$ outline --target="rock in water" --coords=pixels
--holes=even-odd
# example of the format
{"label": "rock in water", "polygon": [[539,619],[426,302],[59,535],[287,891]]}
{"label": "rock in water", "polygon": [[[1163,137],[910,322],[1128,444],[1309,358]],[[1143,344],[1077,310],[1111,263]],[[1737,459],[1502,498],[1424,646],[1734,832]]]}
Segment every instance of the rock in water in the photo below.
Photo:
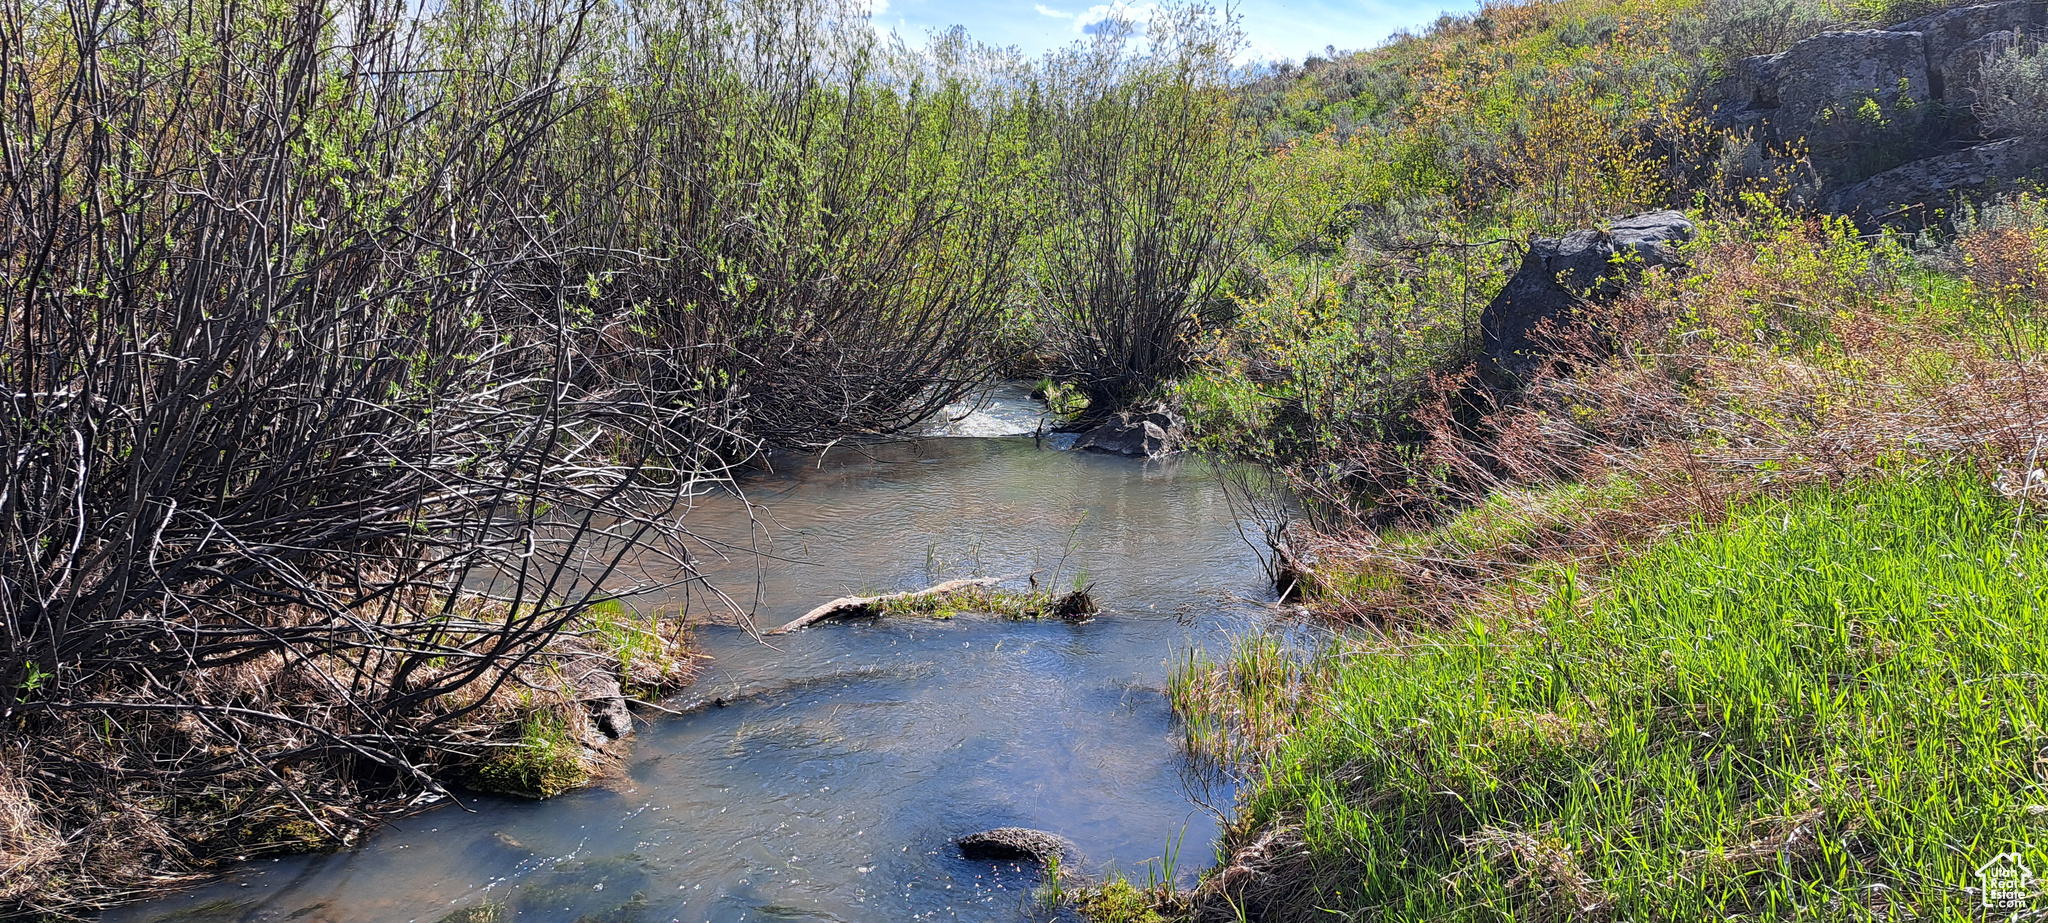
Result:
{"label": "rock in water", "polygon": [[1185,428],[1183,421],[1162,403],[1151,407],[1120,412],[1107,421],[1083,432],[1074,444],[1074,449],[1097,451],[1143,458],[1156,458],[1178,450]]}
{"label": "rock in water", "polygon": [[1660,211],[1618,218],[1604,229],[1577,230],[1561,238],[1535,238],[1516,273],[1482,312],[1481,325],[1485,352],[1492,369],[1516,379],[1528,377],[1548,356],[1537,336],[1538,327],[1548,320],[1554,328],[1567,324],[1574,307],[1584,301],[1597,301],[1618,294],[1639,270],[1671,264],[1678,246],[1692,237],[1694,226],[1680,211]]}
{"label": "rock in water", "polygon": [[956,842],[965,858],[978,861],[1028,861],[1043,863],[1057,856],[1065,863],[1078,856],[1077,847],[1068,839],[1048,832],[1018,827],[1003,827],[962,836]]}

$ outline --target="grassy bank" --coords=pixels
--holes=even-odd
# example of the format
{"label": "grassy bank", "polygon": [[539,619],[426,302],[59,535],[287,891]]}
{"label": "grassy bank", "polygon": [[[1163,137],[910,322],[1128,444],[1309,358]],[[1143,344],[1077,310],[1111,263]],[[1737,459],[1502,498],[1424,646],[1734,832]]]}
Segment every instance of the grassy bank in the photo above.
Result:
{"label": "grassy bank", "polygon": [[[1323,920],[1338,912],[1407,920],[1526,918],[1671,919],[1820,917],[1842,919],[1977,919],[1974,868],[2003,852],[2019,852],[2036,868],[2048,862],[2048,800],[2040,753],[2048,720],[2040,679],[2048,665],[2048,527],[2039,508],[2006,498],[1971,472],[1908,474],[1744,505],[1723,525],[1659,543],[1594,581],[1559,568],[1541,578],[1548,595],[1521,619],[1474,617],[1424,633],[1342,642],[1304,664],[1251,644],[1224,670],[1240,680],[1182,700],[1271,745],[1224,850],[1227,860],[1198,897],[1201,919]],[[1234,685],[1297,690],[1279,715],[1229,695]],[[1244,719],[1287,726],[1279,736],[1241,724]]]}
{"label": "grassy bank", "polygon": [[449,764],[444,772],[473,788],[530,798],[549,798],[587,784],[618,766],[619,750],[612,735],[626,728],[604,726],[615,701],[621,709],[628,699],[652,702],[682,689],[695,680],[703,661],[690,642],[688,624],[675,614],[637,611],[615,600],[587,608],[544,657],[481,704],[479,727],[490,739]]}
{"label": "grassy bank", "polygon": [[1521,392],[1490,392],[1454,375],[1412,406],[1403,443],[1356,434],[1333,443],[1354,460],[1351,500],[1291,534],[1308,561],[1305,605],[1350,633],[1309,656],[1251,637],[1220,663],[1190,662],[1172,686],[1194,753],[1255,769],[1215,869],[1195,894],[1148,896],[1193,919],[1321,920],[1334,912],[1393,919],[1975,918],[1975,867],[2011,850],[2038,868],[2048,809],[2040,765],[2044,523],[2031,472],[2042,460],[2042,283],[2048,247],[2038,200],[2017,196],[1947,242],[1925,245],[1768,210],[1704,223],[1685,274],[1654,278],[1598,316],[1602,336],[1560,343],[1559,360]]}

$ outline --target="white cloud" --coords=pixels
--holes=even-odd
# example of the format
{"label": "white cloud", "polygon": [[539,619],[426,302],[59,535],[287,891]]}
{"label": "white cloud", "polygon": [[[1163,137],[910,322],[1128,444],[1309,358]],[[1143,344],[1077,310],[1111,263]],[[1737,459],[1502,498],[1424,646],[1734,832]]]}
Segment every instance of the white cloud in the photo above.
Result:
{"label": "white cloud", "polygon": [[1251,64],[1260,63],[1273,64],[1289,59],[1268,43],[1249,40],[1236,57],[1235,64]]}
{"label": "white cloud", "polygon": [[1076,14],[1059,11],[1041,4],[1033,6],[1036,11],[1043,16],[1060,19],[1074,19]]}
{"label": "white cloud", "polygon": [[869,0],[871,15],[877,17],[885,15],[889,12],[890,6],[890,0]]}
{"label": "white cloud", "polygon": [[1115,17],[1143,26],[1157,9],[1157,3],[1134,4],[1120,1],[1112,4],[1092,6],[1075,18],[1074,31],[1086,34],[1094,34],[1103,23]]}

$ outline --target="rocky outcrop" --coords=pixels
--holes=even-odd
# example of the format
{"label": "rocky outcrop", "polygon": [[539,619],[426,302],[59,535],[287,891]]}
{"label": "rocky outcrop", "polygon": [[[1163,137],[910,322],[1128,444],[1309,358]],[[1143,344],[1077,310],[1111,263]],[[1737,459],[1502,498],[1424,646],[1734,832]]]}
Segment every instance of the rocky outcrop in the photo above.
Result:
{"label": "rocky outcrop", "polygon": [[1017,827],[1003,827],[962,836],[956,842],[965,858],[978,861],[1029,861],[1043,864],[1056,856],[1065,864],[1079,857],[1078,849],[1072,841],[1058,835],[1039,830]]}
{"label": "rocky outcrop", "polygon": [[2008,180],[2048,168],[2048,142],[2016,138],[1986,143],[1952,154],[1918,160],[1880,174],[1833,195],[1824,202],[1829,211],[1850,216],[1865,224],[1896,223],[1927,225],[1939,221],[1937,213],[1963,194],[1995,187]]}
{"label": "rocky outcrop", "polygon": [[1784,53],[1777,93],[1780,104],[1774,123],[1798,128],[1809,144],[1809,156],[1828,174],[1830,168],[1853,169],[1855,156],[1867,149],[1917,137],[1933,107],[1923,41],[1918,34],[1870,30],[1821,34],[1803,41]]}
{"label": "rocky outcrop", "polygon": [[[2048,30],[2048,0],[2008,0],[1945,10],[1885,29],[1829,32],[1807,38],[1781,54],[1751,58],[1737,63],[1717,90],[1716,121],[1750,137],[1774,158],[1804,156],[1813,176],[1805,192],[1825,204],[1861,203],[1912,187],[1950,197],[2026,177],[2041,165],[2006,148],[1976,154],[1967,149],[1985,139],[1971,110],[1986,61],[2026,36]],[[1935,160],[1856,192],[1849,191],[1924,160]],[[1903,213],[1881,205],[1855,214]]]}
{"label": "rocky outcrop", "polygon": [[2016,31],[2032,31],[2048,26],[2048,5],[2036,0],[2009,0],[2001,3],[1982,4],[1945,10],[1891,27],[1888,31],[1920,35],[1922,43],[1922,56],[1928,67],[1931,94],[1935,99],[1954,100],[1959,92],[1966,95],[1972,90],[1975,76],[1981,69],[1988,38],[2001,33],[2009,38]]}
{"label": "rocky outcrop", "polygon": [[1516,273],[1483,311],[1480,320],[1486,357],[1493,370],[1513,378],[1526,378],[1546,357],[1545,345],[1539,341],[1539,331],[1548,323],[1553,330],[1567,323],[1576,305],[1616,295],[1644,269],[1671,264],[1678,246],[1691,238],[1695,226],[1681,213],[1672,210],[1620,217],[1603,228],[1576,231],[1561,238],[1535,238]]}
{"label": "rocky outcrop", "polygon": [[1089,450],[1145,458],[1157,458],[1177,450],[1185,436],[1185,425],[1181,418],[1163,404],[1156,404],[1151,407],[1122,411],[1107,421],[1083,431],[1072,447],[1078,450]]}
{"label": "rocky outcrop", "polygon": [[1723,125],[1747,131],[1770,148],[1781,150],[1803,140],[1812,163],[1825,177],[1836,178],[1856,168],[1852,161],[1875,145],[1890,145],[1902,138],[1917,138],[1934,107],[1923,39],[1919,34],[1876,30],[1823,33],[1803,40],[1782,54],[1741,60],[1720,90],[1723,101],[1716,113]]}

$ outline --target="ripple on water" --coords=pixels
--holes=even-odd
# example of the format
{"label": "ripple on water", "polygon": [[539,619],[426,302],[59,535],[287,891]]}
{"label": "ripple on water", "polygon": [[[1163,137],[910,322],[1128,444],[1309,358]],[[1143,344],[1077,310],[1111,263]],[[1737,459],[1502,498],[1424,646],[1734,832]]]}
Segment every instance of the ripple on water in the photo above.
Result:
{"label": "ripple on water", "polygon": [[[1146,462],[1044,449],[1030,438],[928,440],[833,450],[822,462],[784,463],[746,484],[754,516],[734,498],[703,498],[688,520],[707,537],[742,547],[757,541],[776,557],[714,566],[713,577],[757,605],[756,620],[772,626],[838,594],[920,587],[954,575],[1038,572],[1042,581],[1093,583],[1105,613],[1089,623],[903,619],[826,626],[775,639],[772,649],[729,627],[698,629],[714,666],[677,704],[702,708],[644,722],[619,779],[540,804],[483,798],[402,821],[352,852],[254,863],[221,884],[110,914],[108,920],[442,921],[491,904],[504,920],[1021,920],[1033,917],[1035,870],[962,860],[950,842],[963,833],[1005,825],[1045,828],[1076,841],[1091,872],[1114,866],[1139,873],[1183,837],[1186,857],[1205,856],[1216,825],[1196,802],[1228,803],[1228,792],[1201,791],[1181,762],[1163,688],[1169,665],[1191,644],[1209,644],[1257,612],[1224,597],[1263,598],[1263,575],[1212,475],[1198,461]],[[682,598],[641,603],[680,607]]]}

